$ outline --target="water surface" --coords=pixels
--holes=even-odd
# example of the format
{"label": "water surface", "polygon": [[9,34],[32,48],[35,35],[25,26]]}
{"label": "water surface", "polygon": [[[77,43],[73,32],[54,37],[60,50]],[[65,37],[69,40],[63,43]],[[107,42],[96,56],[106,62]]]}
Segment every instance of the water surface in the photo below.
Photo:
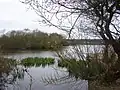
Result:
{"label": "water surface", "polygon": [[[9,53],[9,54],[4,56],[4,57],[11,58],[18,60],[21,60],[28,57],[50,57],[55,58],[55,62],[56,61],[54,65],[52,65],[48,66],[48,65],[44,67],[40,66],[41,67],[33,67],[27,68],[27,72],[24,72],[24,77],[20,79],[17,79],[14,84],[7,84],[8,87],[5,88],[5,90],[88,90],[88,85],[87,81],[83,80],[75,81],[75,79],[70,79],[72,78],[62,80],[61,82],[55,83],[53,84],[49,83],[49,84],[44,81],[44,78],[49,78],[47,79],[53,78],[57,78],[55,77],[59,78],[64,77],[68,75],[68,72],[66,72],[66,69],[59,68],[57,65],[57,60],[60,58],[56,56],[58,55],[53,51],[24,51],[25,52],[15,53]],[[19,69],[25,68],[26,67],[20,66],[19,65]]]}

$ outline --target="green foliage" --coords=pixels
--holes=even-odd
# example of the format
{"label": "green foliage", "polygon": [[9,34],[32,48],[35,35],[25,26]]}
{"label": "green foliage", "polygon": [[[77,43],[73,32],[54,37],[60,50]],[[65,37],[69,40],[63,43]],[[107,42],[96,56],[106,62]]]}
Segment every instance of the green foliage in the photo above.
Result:
{"label": "green foliage", "polygon": [[33,58],[27,57],[29,58],[26,58],[21,61],[21,65],[24,65],[26,67],[32,67],[33,66],[38,67],[42,65],[44,68],[45,65],[49,65],[54,64],[54,58],[39,58],[37,57]]}
{"label": "green foliage", "polygon": [[80,60],[76,61],[75,59],[71,59],[69,60],[62,60],[58,62],[58,66],[62,67],[66,67],[68,71],[70,76],[74,76],[77,80],[79,78],[87,80],[96,79],[98,75],[102,73],[104,70],[105,69],[101,66],[102,65],[96,62],[90,62],[86,60],[87,61]]}

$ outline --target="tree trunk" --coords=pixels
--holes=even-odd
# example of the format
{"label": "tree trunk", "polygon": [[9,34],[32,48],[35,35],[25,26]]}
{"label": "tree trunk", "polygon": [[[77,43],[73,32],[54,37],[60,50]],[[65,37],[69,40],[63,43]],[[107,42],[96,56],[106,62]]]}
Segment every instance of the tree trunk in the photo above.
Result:
{"label": "tree trunk", "polygon": [[120,43],[119,42],[115,42],[115,44],[114,42],[112,46],[114,50],[117,55],[117,61],[115,61],[115,65],[113,66],[114,76],[115,81],[116,80],[120,78]]}
{"label": "tree trunk", "polygon": [[120,43],[118,42],[113,42],[113,45],[112,46],[114,50],[117,55],[117,57],[116,66],[117,64],[119,68],[116,69],[119,69],[120,67]]}
{"label": "tree trunk", "polygon": [[[113,42],[108,42],[111,46],[112,44],[113,49],[117,56],[117,60],[114,60],[115,64],[113,63],[112,67],[108,68],[107,72],[105,72],[105,74],[103,78],[104,81],[102,82],[112,83],[116,82],[116,80],[120,78],[120,43],[115,41],[111,41]],[[107,43],[106,42],[106,44],[107,44]],[[106,57],[107,57],[107,56],[106,55]],[[105,60],[106,60],[106,59],[105,58]]]}

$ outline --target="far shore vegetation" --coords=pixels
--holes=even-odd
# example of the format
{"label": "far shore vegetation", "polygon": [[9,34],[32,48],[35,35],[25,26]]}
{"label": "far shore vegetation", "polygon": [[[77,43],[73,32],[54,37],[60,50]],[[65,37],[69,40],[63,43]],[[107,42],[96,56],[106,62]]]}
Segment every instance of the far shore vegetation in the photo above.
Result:
{"label": "far shore vegetation", "polygon": [[61,49],[63,45],[65,42],[65,37],[62,35],[55,33],[50,33],[50,34],[42,32],[38,30],[34,30],[32,31],[28,29],[23,29],[25,30],[18,31],[14,31],[14,30],[10,32],[6,32],[8,33],[2,35],[0,38],[0,49],[5,51],[9,51],[24,50],[56,50]]}

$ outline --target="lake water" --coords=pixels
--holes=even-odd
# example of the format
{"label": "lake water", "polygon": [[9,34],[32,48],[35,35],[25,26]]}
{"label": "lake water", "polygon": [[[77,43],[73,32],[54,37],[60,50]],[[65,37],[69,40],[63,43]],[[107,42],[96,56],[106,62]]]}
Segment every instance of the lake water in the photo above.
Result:
{"label": "lake water", "polygon": [[[59,58],[55,52],[51,51],[22,51],[24,52],[16,53],[9,53],[8,55],[4,55],[4,57],[11,58],[18,60],[21,60],[28,57],[50,57],[55,58],[55,62],[56,61],[54,65],[52,65],[48,66],[48,65],[44,67],[40,66],[41,67],[33,67],[27,68],[27,72],[24,72],[23,78],[21,79],[16,79],[16,81],[12,84],[6,84],[6,88],[5,86],[4,90],[88,90],[88,82],[84,80],[81,80],[77,81],[73,78],[67,78],[68,73],[67,71],[66,73],[66,69],[61,68],[57,66],[57,61]],[[53,84],[54,83],[46,83],[46,78],[48,79],[55,78],[63,78],[64,79],[61,81],[57,82]],[[20,66],[18,66],[19,69],[24,68],[26,67]],[[65,78],[62,77],[67,77]],[[1,88],[0,90],[2,90]]]}

